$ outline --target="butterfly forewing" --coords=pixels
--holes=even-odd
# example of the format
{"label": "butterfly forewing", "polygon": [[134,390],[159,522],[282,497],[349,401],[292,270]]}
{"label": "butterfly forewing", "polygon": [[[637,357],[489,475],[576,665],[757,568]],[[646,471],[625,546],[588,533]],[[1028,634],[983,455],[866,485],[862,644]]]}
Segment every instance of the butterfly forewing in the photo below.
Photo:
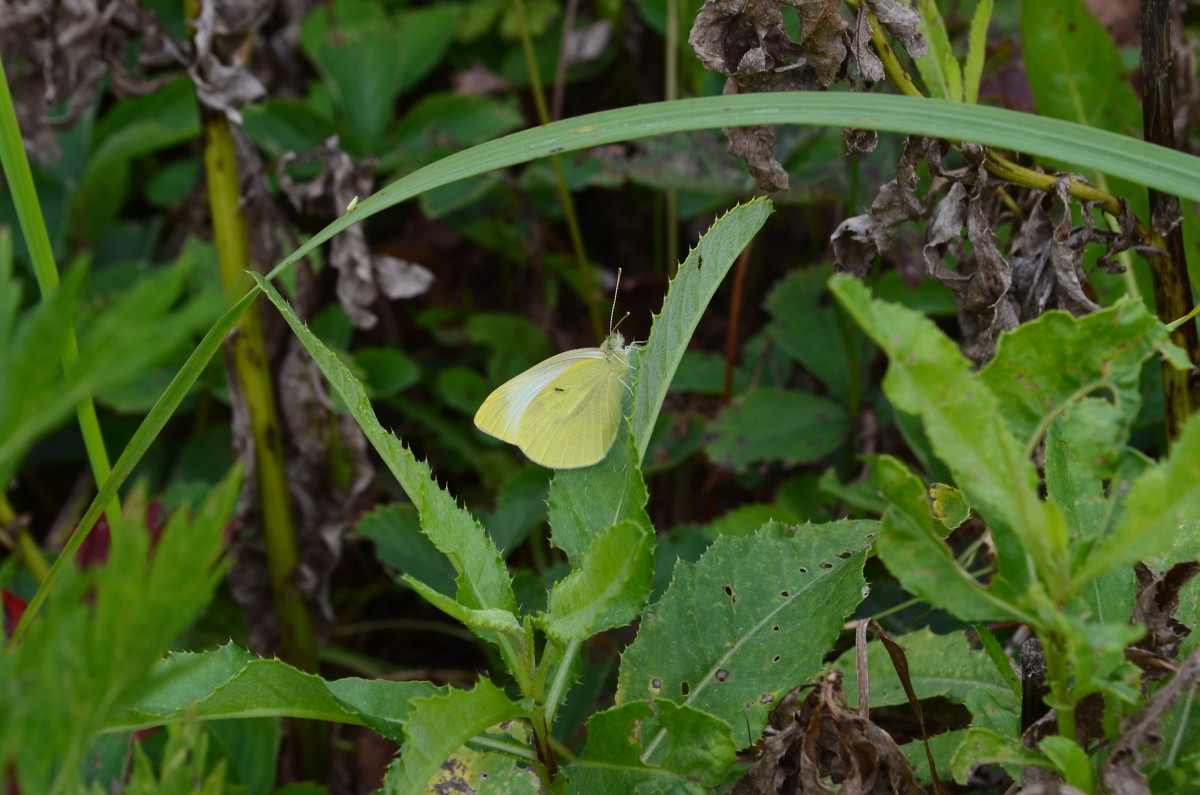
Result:
{"label": "butterfly forewing", "polygon": [[585,348],[563,352],[543,361],[509,380],[492,392],[477,411],[474,420],[477,427],[489,434],[509,443],[519,445],[519,433],[521,420],[539,393],[565,372],[582,361],[602,359],[606,356],[599,348]]}
{"label": "butterfly forewing", "polygon": [[626,366],[614,353],[602,359],[591,359],[576,364],[557,377],[532,401],[521,422],[518,438],[521,449],[532,460],[550,468],[573,468],[591,465],[603,459],[612,444],[619,426],[623,386],[621,380]]}

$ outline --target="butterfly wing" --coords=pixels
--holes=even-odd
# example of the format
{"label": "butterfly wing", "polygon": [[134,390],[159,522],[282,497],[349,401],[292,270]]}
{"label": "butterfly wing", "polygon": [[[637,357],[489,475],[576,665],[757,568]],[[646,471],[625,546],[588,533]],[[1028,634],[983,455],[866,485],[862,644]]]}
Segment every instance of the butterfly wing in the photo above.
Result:
{"label": "butterfly wing", "polygon": [[585,348],[563,352],[547,359],[507,381],[490,394],[477,411],[474,420],[476,426],[482,431],[511,444],[520,446],[519,437],[521,420],[535,399],[556,379],[581,362],[604,358],[605,354],[600,348]]}
{"label": "butterfly wing", "polygon": [[622,380],[629,367],[622,352],[608,349],[587,349],[602,354],[577,360],[550,381],[533,399],[520,419],[517,444],[531,460],[547,467],[561,469],[589,466],[603,459],[614,441],[620,422],[624,388]]}

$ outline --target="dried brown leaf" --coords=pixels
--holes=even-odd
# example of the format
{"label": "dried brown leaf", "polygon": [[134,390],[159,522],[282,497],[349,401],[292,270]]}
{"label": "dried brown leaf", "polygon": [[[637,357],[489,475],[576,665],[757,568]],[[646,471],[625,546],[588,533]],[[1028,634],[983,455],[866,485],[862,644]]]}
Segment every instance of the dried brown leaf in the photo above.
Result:
{"label": "dried brown leaf", "polygon": [[883,185],[874,199],[867,213],[849,218],[842,222],[832,235],[831,241],[838,269],[861,277],[867,273],[875,256],[890,249],[902,224],[921,216],[921,205],[915,193],[918,178],[914,166],[923,145],[918,139],[910,139],[897,167],[897,177]]}
{"label": "dried brown leaf", "polygon": [[1147,629],[1146,635],[1127,650],[1126,656],[1144,669],[1144,680],[1160,679],[1175,668],[1172,662],[1177,655],[1182,641],[1192,630],[1174,617],[1179,607],[1181,589],[1200,573],[1200,561],[1190,560],[1173,565],[1166,573],[1159,575],[1143,563],[1136,563],[1134,567],[1137,578],[1137,596],[1130,620],[1131,624],[1144,624]]}
{"label": "dried brown leaf", "polygon": [[915,9],[896,0],[867,0],[866,5],[875,15],[884,29],[900,41],[911,57],[916,58],[922,57],[927,53],[928,45],[919,31],[920,15]]}

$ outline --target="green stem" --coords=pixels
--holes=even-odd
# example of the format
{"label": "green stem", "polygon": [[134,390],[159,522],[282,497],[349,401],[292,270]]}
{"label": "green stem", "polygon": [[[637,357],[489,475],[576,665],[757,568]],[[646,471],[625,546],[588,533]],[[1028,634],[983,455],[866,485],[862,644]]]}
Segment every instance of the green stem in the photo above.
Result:
{"label": "green stem", "polygon": [[[41,295],[44,300],[59,288],[59,276],[28,159],[24,147],[2,60],[0,60],[0,167],[5,173],[20,225],[30,256]],[[94,479],[98,485],[108,478],[111,468],[93,401],[89,396],[80,402],[75,411]],[[67,332],[64,350],[61,354],[64,370],[69,373],[78,362],[78,344],[73,329]],[[92,528],[92,524],[81,523],[72,535],[63,554],[73,554]],[[115,497],[108,504],[106,510],[110,528],[116,532],[121,524],[121,505]],[[39,590],[50,587],[52,580],[44,580]],[[65,318],[62,322],[73,323],[73,319]],[[15,634],[11,642],[18,641]]]}
{"label": "green stem", "polygon": [[[557,192],[562,206],[580,279],[580,291],[588,310],[595,337],[599,340],[604,336],[601,313],[596,298],[591,270],[587,257],[572,197],[568,188],[560,158],[556,155],[550,155],[549,159],[555,174]],[[523,0],[513,0],[513,7],[521,38],[522,48],[539,123],[543,126],[551,122],[537,66],[526,12]]]}

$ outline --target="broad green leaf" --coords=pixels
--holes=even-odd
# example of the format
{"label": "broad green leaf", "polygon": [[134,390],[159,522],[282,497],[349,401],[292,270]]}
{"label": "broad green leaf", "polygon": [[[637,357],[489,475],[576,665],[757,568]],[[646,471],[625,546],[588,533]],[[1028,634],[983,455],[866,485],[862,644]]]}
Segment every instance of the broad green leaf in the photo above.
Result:
{"label": "broad green leaf", "polygon": [[804,392],[762,389],[753,389],[736,398],[732,405],[721,412],[711,428],[715,437],[706,447],[709,457],[721,467],[742,469],[758,461],[781,461],[788,465],[818,461],[836,450],[842,445],[849,430],[849,421],[842,403]]}
{"label": "broad green leaf", "polygon": [[988,729],[971,728],[967,732],[961,744],[951,760],[951,771],[954,779],[960,783],[965,783],[972,768],[985,763],[1009,764],[1021,767],[1035,766],[1054,770],[1053,764],[1044,755],[1022,745],[1018,738],[1002,736]]}
{"label": "broad green leaf", "polygon": [[412,358],[400,351],[390,348],[378,348],[364,347],[354,351],[354,362],[363,370],[365,379],[373,395],[377,397],[386,397],[397,393],[418,382],[420,378],[420,367]]}
{"label": "broad green leaf", "polygon": [[928,52],[922,57],[914,60],[931,97],[959,102],[963,101],[963,80],[960,66],[955,56],[947,34],[945,24],[935,0],[918,0],[917,9],[921,17],[918,29],[929,44]]}
{"label": "broad green leaf", "polygon": [[1022,3],[1021,22],[1022,51],[1035,104],[1040,114],[1117,132],[1135,133],[1141,129],[1140,106],[1127,80],[1127,71],[1111,37],[1082,0],[1056,0],[1052,2],[1026,0]]}
{"label": "broad green leaf", "polygon": [[768,331],[783,349],[827,386],[831,394],[843,400],[849,395],[852,382],[860,376],[854,367],[865,359],[866,344],[860,333],[849,325],[836,307],[829,305],[826,284],[833,270],[830,265],[793,271],[773,286],[764,304],[772,319]]}
{"label": "broad green leaf", "polygon": [[[649,701],[634,701],[593,715],[586,724],[587,744],[579,759],[563,769],[575,793],[637,792],[708,793],[717,784],[736,759],[736,747],[728,725],[702,711],[664,699]],[[649,738],[642,728],[652,723],[662,727],[664,735],[659,762],[647,763],[645,749]]]}
{"label": "broad green leaf", "polygon": [[[937,635],[925,629],[906,635],[894,637],[894,641],[903,647],[908,662],[911,684],[917,698],[923,700],[939,696],[953,702],[964,703],[972,692],[987,692],[998,703],[1015,712],[1020,712],[1020,697],[1015,694],[984,652],[972,649],[966,638],[960,633]],[[871,708],[907,704],[908,700],[890,657],[882,643],[873,640],[868,646],[868,671],[870,678],[870,704]],[[850,648],[833,665],[844,672],[846,697],[853,706],[859,698],[856,676],[856,649]]]}
{"label": "broad green leaf", "polygon": [[[1186,425],[1167,459],[1138,477],[1129,488],[1122,512],[1109,533],[1095,544],[1084,559],[1076,561],[1075,588],[1081,587],[1096,577],[1135,561],[1148,559],[1172,549],[1175,539],[1188,524],[1195,524],[1200,512],[1200,468],[1195,463],[1200,460],[1200,419],[1193,417]],[[1196,555],[1200,548],[1194,547],[1184,554]],[[1195,542],[1195,532],[1186,534]]]}
{"label": "broad green leaf", "polygon": [[231,644],[214,651],[199,653],[176,652],[154,665],[147,676],[147,690],[108,725],[108,730],[132,730],[185,720],[190,713],[208,721],[252,717],[293,717],[369,726],[381,735],[398,742],[402,739],[401,728],[412,707],[412,699],[434,695],[439,689],[427,681],[400,682],[352,678],[330,681],[303,672],[277,659],[261,659]]}
{"label": "broad green leaf", "polygon": [[653,569],[653,533],[643,524],[627,520],[609,528],[598,535],[569,575],[557,583],[550,592],[547,612],[536,621],[551,638],[561,643],[584,640],[601,631],[625,625],[639,615],[649,594]]}
{"label": "broad green leaf", "polygon": [[582,557],[599,533],[623,521],[631,521],[648,528],[652,527],[644,508],[649,496],[636,459],[637,454],[632,438],[624,422],[606,458],[597,465],[580,469],[556,471],[550,485],[547,504],[552,543],[566,554],[576,568]]}
{"label": "broad green leaf", "polygon": [[[644,612],[637,638],[622,655],[616,704],[662,698],[699,709],[725,721],[733,730],[758,736],[775,701],[789,689],[815,675],[848,615],[863,598],[862,564],[876,523],[850,521],[792,527],[770,523],[753,536],[718,538],[695,564],[679,562],[666,595]],[[661,759],[662,747],[650,738],[646,758],[652,761]]]}
{"label": "broad green leaf", "polygon": [[[439,550],[449,558],[457,573],[457,600],[465,610],[483,611],[491,625],[499,619],[492,611],[508,612],[515,624],[516,603],[507,569],[494,543],[473,517],[436,483],[427,463],[418,462],[397,437],[382,427],[369,403],[364,390],[343,362],[309,331],[274,287],[256,272],[255,280],[282,315],[338,394],[418,511],[424,532]],[[426,589],[425,596],[436,592]]]}
{"label": "broad green leaf", "polygon": [[873,478],[879,493],[885,496],[889,504],[882,517],[876,547],[881,559],[905,589],[965,621],[990,621],[1001,619],[1032,620],[1016,603],[1016,594],[996,591],[998,583],[987,589],[960,566],[942,539],[949,530],[933,516],[924,484],[899,461],[889,456],[880,456],[874,459]]}
{"label": "broad green leaf", "polygon": [[426,784],[457,749],[482,732],[504,721],[528,716],[528,707],[510,700],[504,691],[482,678],[471,691],[450,689],[435,696],[414,699],[405,724],[401,758],[390,769],[382,792],[389,795],[409,795],[426,791]]}
{"label": "broad green leaf", "polygon": [[1045,461],[1044,468],[1047,499],[1058,506],[1066,520],[1069,531],[1076,538],[1089,537],[1099,530],[1102,517],[1107,505],[1102,480],[1086,467],[1077,449],[1072,444],[1064,426],[1068,418],[1064,417],[1053,423],[1047,431],[1045,439]]}
{"label": "broad green leaf", "polygon": [[931,321],[911,311],[871,299],[866,286],[851,276],[836,276],[830,288],[855,319],[886,353],[890,362],[884,382],[885,393],[899,410],[921,416],[934,453],[946,464],[967,501],[988,522],[998,553],[998,573],[1019,593],[1033,584],[1035,569],[1053,595],[1069,587],[1067,537],[1064,519],[1056,507],[1039,500],[1037,473],[1023,444],[1002,417],[1002,404],[957,348]]}
{"label": "broad green leaf", "polygon": [[1126,430],[1142,406],[1138,383],[1143,362],[1157,351],[1164,351],[1169,345],[1166,328],[1139,302],[1123,299],[1111,307],[1077,318],[1063,311],[1051,311],[1001,336],[994,359],[980,372],[980,378],[999,401],[999,411],[1017,439],[1028,451],[1037,445],[1048,424],[1072,402],[1098,390],[1110,394]]}

